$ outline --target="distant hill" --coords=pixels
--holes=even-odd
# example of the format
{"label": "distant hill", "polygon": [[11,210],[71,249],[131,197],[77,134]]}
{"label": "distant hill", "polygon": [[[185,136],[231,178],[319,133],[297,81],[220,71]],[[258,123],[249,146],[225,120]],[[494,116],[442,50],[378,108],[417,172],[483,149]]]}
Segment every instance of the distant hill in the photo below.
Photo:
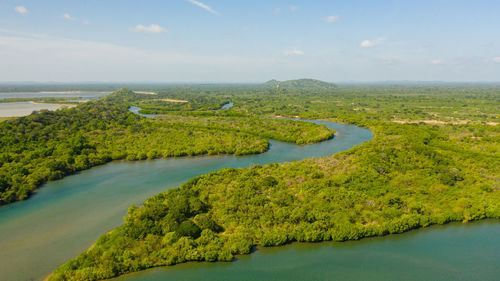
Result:
{"label": "distant hill", "polygon": [[336,87],[335,84],[322,81],[313,79],[302,79],[283,81],[278,81],[273,79],[264,83],[264,86],[268,87],[286,89],[322,89],[320,90],[327,89],[331,89]]}

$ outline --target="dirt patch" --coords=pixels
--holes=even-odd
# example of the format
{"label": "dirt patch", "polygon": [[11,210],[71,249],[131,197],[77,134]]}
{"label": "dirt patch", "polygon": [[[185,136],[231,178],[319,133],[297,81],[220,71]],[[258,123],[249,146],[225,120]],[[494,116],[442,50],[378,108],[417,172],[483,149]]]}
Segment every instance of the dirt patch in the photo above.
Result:
{"label": "dirt patch", "polygon": [[446,124],[453,124],[457,125],[466,124],[470,122],[470,120],[462,120],[452,121],[446,122],[448,121],[432,120],[408,120],[392,119],[394,120],[390,120],[395,123],[406,124],[415,124],[420,123],[433,124],[437,124],[441,125]]}
{"label": "dirt patch", "polygon": [[182,103],[186,103],[189,101],[185,100],[169,99],[154,99],[154,101],[164,101],[169,102]]}
{"label": "dirt patch", "polygon": [[137,94],[142,94],[153,95],[157,95],[157,94],[156,92],[140,91],[133,91]]}
{"label": "dirt patch", "polygon": [[[443,125],[445,124],[462,125],[472,122],[471,120],[460,120],[450,121],[430,120],[412,120],[392,119],[394,120],[390,120],[395,123],[406,124],[415,124],[419,123],[434,124]],[[498,122],[486,122],[486,124],[493,126],[495,126],[499,124]],[[480,122],[475,122],[478,123]]]}

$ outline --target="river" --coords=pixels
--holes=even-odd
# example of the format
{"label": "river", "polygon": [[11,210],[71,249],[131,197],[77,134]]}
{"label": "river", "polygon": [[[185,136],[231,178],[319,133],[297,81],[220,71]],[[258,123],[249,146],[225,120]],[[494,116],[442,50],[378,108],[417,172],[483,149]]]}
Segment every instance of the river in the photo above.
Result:
{"label": "river", "polygon": [[227,167],[247,167],[253,164],[261,164],[292,161],[313,157],[328,156],[368,141],[373,137],[371,131],[359,127],[321,121],[313,121],[338,131],[334,139],[316,144],[303,146],[275,141],[271,141],[270,150],[264,154],[237,157],[231,156],[189,157],[152,160],[131,162],[127,161],[116,161],[75,174],[43,185],[36,194],[27,200],[0,207],[0,280],[41,280],[57,267],[88,248],[103,233],[121,224],[129,206],[143,202],[148,197],[179,185],[191,178]]}
{"label": "river", "polygon": [[483,221],[465,224],[457,223],[412,231],[402,234],[363,239],[359,241],[311,243],[294,243],[283,247],[261,248],[250,255],[238,257],[237,261],[228,263],[188,263],[167,267],[158,268],[128,275],[114,279],[114,281],[190,281],[194,280],[213,281],[259,281],[264,280],[283,281],[322,280],[329,281],[336,280],[340,281],[359,280],[386,281],[432,280],[436,281],[463,280],[473,280],[490,281],[499,280],[500,272],[500,221]]}

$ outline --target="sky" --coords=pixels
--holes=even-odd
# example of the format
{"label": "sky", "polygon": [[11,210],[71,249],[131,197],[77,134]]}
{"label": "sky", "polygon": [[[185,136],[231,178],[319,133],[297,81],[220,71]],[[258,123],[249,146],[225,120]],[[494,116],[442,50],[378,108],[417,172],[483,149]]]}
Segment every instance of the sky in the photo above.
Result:
{"label": "sky", "polygon": [[228,0],[108,0],[104,1],[43,0],[0,0],[0,81],[81,82],[224,82],[236,83],[263,82],[272,79],[285,80],[301,78],[312,78],[332,82],[411,81],[500,82],[500,0],[421,0],[417,1],[306,0],[285,1],[263,0],[242,1]]}

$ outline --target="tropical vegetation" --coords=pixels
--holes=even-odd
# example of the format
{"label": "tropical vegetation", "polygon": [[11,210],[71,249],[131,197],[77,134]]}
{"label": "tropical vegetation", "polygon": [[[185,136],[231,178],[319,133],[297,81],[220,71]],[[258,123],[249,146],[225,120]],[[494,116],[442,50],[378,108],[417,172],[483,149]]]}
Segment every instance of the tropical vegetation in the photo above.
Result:
{"label": "tropical vegetation", "polygon": [[[231,111],[254,118],[281,116],[329,120],[368,127],[374,134],[374,140],[347,151],[323,158],[237,169],[229,168],[194,178],[181,186],[149,198],[143,205],[130,207],[123,225],[100,237],[92,248],[57,269],[49,280],[98,280],[157,266],[170,265],[188,261],[232,261],[236,255],[250,253],[254,246],[276,246],[295,241],[342,241],[403,232],[420,227],[457,221],[465,222],[487,218],[500,218],[500,164],[499,87],[487,85],[462,86],[342,86],[332,89],[269,89],[265,87],[225,86],[216,91],[210,87],[172,88],[157,92],[159,96],[174,98],[189,97],[188,91],[198,95],[207,90],[212,99],[229,99],[235,104]],[[176,117],[178,121],[166,116],[163,120],[168,123],[185,122],[197,128],[210,127],[212,122],[220,124],[219,115],[197,119],[191,116]],[[255,127],[244,125],[242,132],[254,133]]]}
{"label": "tropical vegetation", "polygon": [[268,138],[303,144],[318,142],[333,137],[334,132],[326,127],[313,124],[288,120],[275,120],[270,118],[242,117],[236,120],[227,120],[216,118],[196,120],[179,118],[175,120],[143,118],[130,112],[129,107],[133,104],[137,104],[148,95],[143,95],[124,89],[102,99],[87,102],[73,108],[54,111],[43,110],[24,117],[6,120],[0,123],[0,205],[28,198],[39,186],[48,181],[59,179],[67,175],[115,160],[136,160],[185,156],[229,154],[241,155],[267,152],[269,145]]}

